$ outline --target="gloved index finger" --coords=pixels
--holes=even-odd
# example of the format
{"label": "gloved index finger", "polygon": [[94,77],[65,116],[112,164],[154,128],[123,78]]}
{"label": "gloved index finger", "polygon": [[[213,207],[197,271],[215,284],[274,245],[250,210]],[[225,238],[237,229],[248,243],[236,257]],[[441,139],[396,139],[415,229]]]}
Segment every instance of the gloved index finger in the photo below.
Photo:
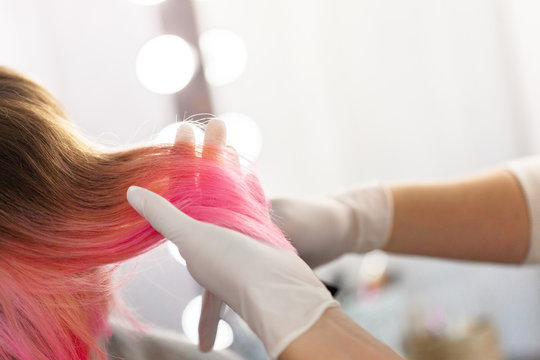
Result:
{"label": "gloved index finger", "polygon": [[198,222],[182,212],[164,198],[146,189],[132,185],[127,192],[127,199],[131,206],[152,225],[152,227],[160,233],[166,238],[176,243],[179,239],[187,236],[190,228]]}

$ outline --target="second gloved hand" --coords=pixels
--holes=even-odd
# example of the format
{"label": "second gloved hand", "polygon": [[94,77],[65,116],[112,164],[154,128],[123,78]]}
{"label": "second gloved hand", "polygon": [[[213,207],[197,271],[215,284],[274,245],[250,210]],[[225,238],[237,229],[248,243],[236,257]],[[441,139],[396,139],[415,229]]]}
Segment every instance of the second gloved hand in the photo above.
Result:
{"label": "second gloved hand", "polygon": [[211,224],[198,221],[184,214],[162,197],[145,189],[132,186],[128,191],[128,200],[138,213],[145,217],[158,232],[177,245],[187,264],[188,270],[196,281],[227,303],[239,316],[243,318],[264,344],[270,356],[274,359],[293,341],[313,325],[329,307],[338,306],[324,286],[315,276],[307,264],[291,251],[275,249],[238,232]]}
{"label": "second gloved hand", "polygon": [[313,268],[326,263],[346,253],[362,253],[381,248],[385,245],[390,235],[393,217],[393,206],[392,197],[389,190],[382,185],[374,183],[358,186],[337,194],[320,198],[307,199],[295,198],[281,198],[272,200],[273,219],[291,241],[298,251],[300,256]]}

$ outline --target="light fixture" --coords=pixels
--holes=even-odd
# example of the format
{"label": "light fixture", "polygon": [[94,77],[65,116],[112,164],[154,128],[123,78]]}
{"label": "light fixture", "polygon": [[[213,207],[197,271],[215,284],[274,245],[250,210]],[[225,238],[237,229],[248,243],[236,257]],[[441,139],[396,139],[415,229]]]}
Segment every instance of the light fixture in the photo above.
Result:
{"label": "light fixture", "polygon": [[192,46],[183,39],[174,35],[162,35],[149,40],[141,49],[137,57],[136,64],[136,73],[138,78],[145,87],[154,92],[162,94],[171,94],[180,91],[190,82],[198,68],[198,58],[196,53]]}
{"label": "light fixture", "polygon": [[[200,317],[202,302],[202,296],[200,295],[192,299],[187,305],[182,314],[182,329],[186,337],[192,342],[196,344],[198,343],[198,326]],[[219,320],[216,337],[214,345],[214,350],[222,350],[228,348],[233,343],[234,335],[231,326],[224,320]]]}
{"label": "light fixture", "polygon": [[220,86],[229,84],[236,80],[243,72],[246,66],[247,60],[247,52],[243,40],[231,31],[223,29],[211,29],[202,33],[199,39],[199,44],[204,65],[204,71],[206,80],[211,84],[216,86]]}
{"label": "light fixture", "polygon": [[218,118],[224,121],[227,127],[227,140],[228,144],[235,148],[238,153],[250,161],[255,161],[258,157],[262,148],[262,136],[259,127],[255,121],[246,115],[236,112],[230,112],[219,115]]}

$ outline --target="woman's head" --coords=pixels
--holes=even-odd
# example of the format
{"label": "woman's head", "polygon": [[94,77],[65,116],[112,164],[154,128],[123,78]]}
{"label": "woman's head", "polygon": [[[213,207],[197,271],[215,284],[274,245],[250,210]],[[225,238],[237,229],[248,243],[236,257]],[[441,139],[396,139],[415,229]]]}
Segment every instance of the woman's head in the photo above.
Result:
{"label": "woman's head", "polygon": [[107,318],[113,306],[115,289],[111,276],[115,264],[145,252],[160,244],[164,240],[126,203],[125,193],[130,184],[146,187],[166,197],[182,210],[195,218],[231,228],[280,247],[291,247],[270,220],[263,193],[254,174],[226,160],[227,156],[207,159],[180,146],[165,145],[144,147],[115,152],[98,151],[78,136],[58,102],[42,87],[13,71],[0,66],[0,217],[0,355],[0,359],[87,359],[90,350],[99,355],[97,339],[108,336]]}

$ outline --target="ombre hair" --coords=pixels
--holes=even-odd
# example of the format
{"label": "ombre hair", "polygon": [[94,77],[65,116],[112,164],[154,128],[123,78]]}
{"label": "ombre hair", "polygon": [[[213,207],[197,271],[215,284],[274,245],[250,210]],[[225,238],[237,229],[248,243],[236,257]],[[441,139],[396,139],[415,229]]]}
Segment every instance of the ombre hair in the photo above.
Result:
{"label": "ombre hair", "polygon": [[117,152],[98,150],[77,134],[57,100],[38,84],[7,68],[0,68],[0,360],[105,359],[100,342],[111,334],[107,319],[116,305],[115,297],[117,286],[111,277],[118,263],[148,251],[162,243],[162,237],[127,204],[125,193],[130,184],[145,187],[162,195],[187,214],[197,219],[228,227],[282,248],[293,249],[278,228],[271,222],[265,197],[253,171],[240,166],[230,150],[222,148],[204,148],[213,156],[201,156],[201,150],[179,145],[146,146]]}

